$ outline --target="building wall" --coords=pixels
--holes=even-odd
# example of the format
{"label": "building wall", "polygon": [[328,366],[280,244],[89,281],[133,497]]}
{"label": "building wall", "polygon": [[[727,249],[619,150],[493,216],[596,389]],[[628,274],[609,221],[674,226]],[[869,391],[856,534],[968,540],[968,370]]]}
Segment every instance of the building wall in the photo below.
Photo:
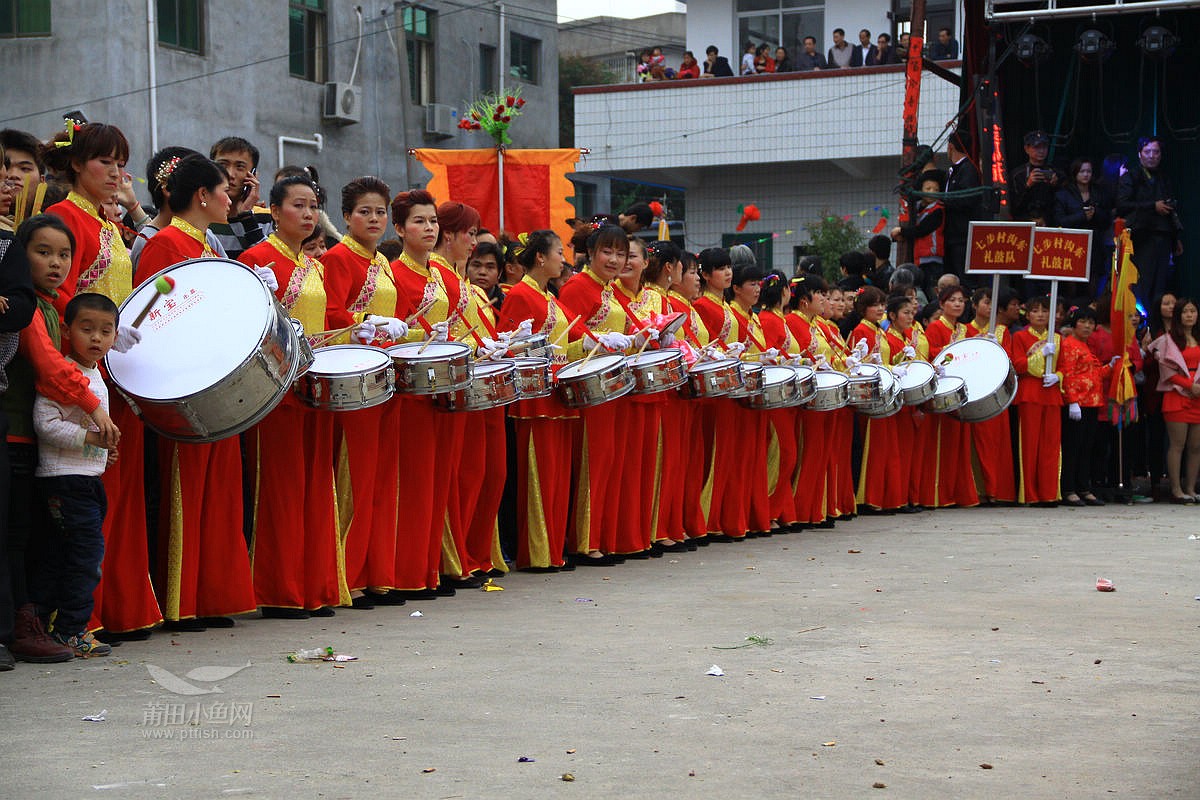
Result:
{"label": "building wall", "polygon": [[[260,171],[265,183],[278,167],[276,140],[281,135],[309,138],[316,132],[326,137],[323,151],[288,144],[284,161],[318,166],[324,184],[332,190],[364,172],[380,175],[396,190],[422,184],[429,177],[405,152],[410,147],[469,148],[491,146],[487,134],[458,131],[446,138],[425,134],[425,107],[412,105],[400,81],[399,56],[405,48],[398,17],[390,1],[368,8],[356,83],[363,91],[363,117],[360,123],[344,125],[321,120],[324,85],[288,76],[287,0],[226,0],[205,3],[204,55],[196,55],[157,45],[159,147],[180,143],[206,152],[211,143],[224,135],[240,135],[256,143],[262,154]],[[151,152],[145,0],[111,0],[99,16],[90,0],[55,0],[51,37],[4,40],[0,50],[0,127],[15,127],[46,139],[62,127],[61,113],[78,108],[91,120],[118,123],[131,141],[130,173],[140,176]],[[499,45],[499,20],[495,6],[465,7],[459,3],[425,2],[421,6],[435,12],[434,100],[460,110],[480,93],[479,44]],[[557,145],[557,27],[553,1],[527,0],[508,17],[505,28],[540,40],[540,78],[536,85],[508,78],[506,83],[519,83],[529,104],[511,131],[518,146],[538,148]],[[353,0],[328,0],[328,80],[348,81],[353,64],[358,29]]]}
{"label": "building wall", "polygon": [[[576,90],[575,143],[592,151],[581,171],[613,172],[633,170],[745,165],[778,162],[844,160],[899,155],[904,89],[903,66],[854,70],[679,82]],[[930,75],[922,84],[919,134],[921,142],[931,142],[957,110],[958,87]]]}
{"label": "building wall", "polygon": [[736,65],[740,51],[735,39],[737,34],[735,14],[735,0],[689,0],[687,12],[687,48],[694,52],[698,61],[703,62],[705,49],[710,45],[716,45],[722,55],[730,60],[731,65]]}
{"label": "building wall", "polygon": [[604,64],[617,74],[620,82],[632,82],[636,77],[636,68],[641,50],[658,46],[662,47],[667,67],[677,68],[681,61],[685,45],[686,22],[684,13],[667,13],[632,19],[626,19],[602,16],[562,24],[559,28],[559,52],[564,55],[578,55],[594,59]]}

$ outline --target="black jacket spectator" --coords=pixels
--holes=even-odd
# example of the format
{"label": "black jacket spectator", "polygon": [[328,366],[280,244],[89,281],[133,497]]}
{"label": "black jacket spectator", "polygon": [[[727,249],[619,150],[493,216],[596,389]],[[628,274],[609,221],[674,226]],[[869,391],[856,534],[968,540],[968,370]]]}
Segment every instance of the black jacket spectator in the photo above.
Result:
{"label": "black jacket spectator", "polygon": [[1078,185],[1072,182],[1056,194],[1054,217],[1058,226],[1066,228],[1089,229],[1094,232],[1093,241],[1093,248],[1102,243],[1103,238],[1112,223],[1112,200],[1101,186],[1094,183],[1091,186],[1089,200],[1094,210],[1091,220],[1087,219],[1084,204]]}
{"label": "black jacket spectator", "polygon": [[958,58],[959,46],[958,42],[947,34],[946,41],[942,41],[941,32],[939,32],[939,38],[929,45],[928,55],[930,59],[935,61],[950,60],[954,60]]}
{"label": "black jacket spectator", "polygon": [[1158,200],[1174,200],[1173,187],[1169,178],[1161,168],[1152,174],[1136,163],[1118,180],[1116,209],[1117,215],[1123,217],[1131,231],[1136,234],[1149,233],[1165,234],[1173,238],[1177,232],[1176,215],[1161,215],[1156,212],[1155,205]]}
{"label": "black jacket spectator", "polygon": [[877,48],[875,44],[871,44],[868,48],[864,48],[861,43],[854,46],[855,56],[861,65],[870,66],[876,64],[877,52]]}
{"label": "black jacket spectator", "polygon": [[[943,203],[946,210],[946,222],[944,232],[947,243],[954,241],[965,242],[968,234],[969,222],[985,218],[984,206],[981,195],[963,197],[947,197]],[[980,187],[982,183],[980,173],[968,157],[963,158],[950,166],[945,191],[949,193]]]}
{"label": "black jacket spectator", "polygon": [[703,65],[703,74],[708,74],[714,77],[733,77],[734,73],[728,61],[725,57],[718,55],[712,65],[706,60]]}
{"label": "black jacket spectator", "polygon": [[[1041,219],[1047,225],[1056,225],[1054,202],[1058,187],[1065,185],[1065,175],[1059,170],[1047,164],[1040,167],[1034,167],[1027,161],[1013,173],[1009,182],[1011,200],[1010,205],[1013,220],[1030,220]],[[1032,169],[1041,169],[1057,177],[1054,182],[1046,181],[1027,186],[1028,180]]]}
{"label": "black jacket spectator", "polygon": [[900,59],[894,47],[890,46],[883,50],[876,47],[872,47],[872,52],[865,63],[866,66],[877,66],[895,64],[900,63]]}
{"label": "black jacket spectator", "polygon": [[[859,67],[863,66],[862,55],[861,50],[846,43],[846,47],[851,51],[850,59],[848,67]],[[839,68],[835,58],[835,48],[831,47],[825,57],[826,65],[824,68],[834,69]]]}

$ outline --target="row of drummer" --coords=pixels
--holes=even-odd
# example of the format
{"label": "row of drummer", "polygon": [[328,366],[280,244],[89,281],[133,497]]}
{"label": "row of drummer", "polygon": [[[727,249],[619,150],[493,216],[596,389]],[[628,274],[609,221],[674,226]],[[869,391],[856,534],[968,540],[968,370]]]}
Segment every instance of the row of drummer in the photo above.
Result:
{"label": "row of drummer", "polygon": [[[300,250],[319,219],[318,189],[301,176],[277,182],[269,197],[275,232],[238,258],[261,275],[280,303],[317,345],[409,346],[396,379],[411,384],[390,401],[337,407],[290,393],[244,435],[244,463],[237,436],[200,444],[159,438],[162,497],[156,582],[148,580],[143,507],[140,421],[115,394],[112,415],[122,429],[122,459],[105,481],[115,484],[106,558],[93,623],[118,632],[153,626],[159,613],[176,624],[262,609],[266,617],[328,615],[334,606],[393,603],[448,594],[506,570],[496,526],[512,448],[518,525],[517,568],[551,570],[653,556],[798,525],[829,525],[866,507],[973,505],[978,501],[970,460],[977,454],[987,498],[1012,499],[1012,451],[1003,414],[975,424],[895,402],[894,384],[932,388],[933,411],[983,400],[979,419],[1004,410],[1012,395],[1007,349],[1018,373],[1023,440],[1055,444],[1054,460],[1033,456],[1020,484],[1025,501],[1052,500],[1058,496],[1057,423],[1062,394],[1055,373],[1039,376],[1056,349],[1033,302],[1030,329],[955,359],[989,364],[980,398],[971,397],[970,375],[929,375],[913,365],[980,331],[959,326],[962,292],[944,297],[942,317],[923,331],[911,325],[916,303],[866,289],[854,300],[864,320],[847,343],[837,334],[824,285],[817,277],[791,282],[746,266],[733,271],[727,251],[710,248],[693,261],[665,241],[645,246],[615,226],[596,229],[588,243],[588,265],[551,292],[564,273],[563,243],[549,230],[529,234],[517,258],[525,274],[508,292],[498,313],[464,275],[479,214],[458,202],[440,205],[425,191],[392,193],[375,177],[353,180],[341,193],[348,235],[317,263]],[[468,364],[501,363],[536,338],[563,391],[501,403],[478,402],[465,414],[443,410],[470,404],[470,387],[446,362],[462,357],[450,343],[470,348]],[[175,219],[147,243],[123,292],[184,260],[214,256],[206,241],[207,198],[224,196],[220,171],[171,197]],[[836,400],[796,405],[800,391],[768,401],[769,378],[739,400],[697,387],[723,383],[734,394],[743,371],[720,365],[726,359],[796,364],[791,377],[820,389],[825,371],[848,371],[848,393],[875,415],[859,419],[862,453],[857,487],[851,464],[857,416]],[[679,350],[694,391],[623,392],[625,357],[668,349]],[[405,251],[391,264],[374,249],[386,231],[389,214]],[[308,387],[344,385],[346,369],[322,370],[319,346]],[[250,553],[241,536],[243,482],[250,487]],[[114,269],[119,241],[84,230],[111,248],[107,270]],[[422,392],[410,389],[420,374],[443,377]]]}

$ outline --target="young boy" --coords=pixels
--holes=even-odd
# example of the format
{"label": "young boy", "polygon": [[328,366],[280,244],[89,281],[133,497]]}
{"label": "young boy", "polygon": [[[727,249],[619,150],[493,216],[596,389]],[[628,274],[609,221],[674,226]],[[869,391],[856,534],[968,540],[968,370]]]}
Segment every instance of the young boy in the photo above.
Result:
{"label": "young boy", "polygon": [[[93,609],[93,593],[99,581],[105,543],[101,531],[108,505],[101,477],[107,465],[116,461],[115,440],[92,426],[82,407],[63,405],[39,394],[34,404],[34,426],[38,439],[37,493],[48,513],[49,520],[29,592],[40,619],[45,621],[55,612],[51,635],[81,658],[108,655],[112,647],[97,640],[86,628]],[[85,293],[74,296],[65,309],[66,333],[74,360],[89,381],[92,392],[106,411],[110,402],[98,365],[114,344],[118,325],[118,309],[112,301],[100,294]]]}
{"label": "young boy", "polygon": [[[927,288],[935,283],[944,273],[944,256],[945,246],[943,232],[945,217],[944,205],[939,198],[921,197],[900,225],[891,229],[891,238],[895,241],[907,240],[912,243],[914,260],[920,267]],[[944,179],[943,173],[937,170],[927,170],[920,175],[919,181],[920,191],[926,194],[936,194],[943,191]]]}
{"label": "young boy", "polygon": [[1046,372],[1047,357],[1055,359],[1054,368],[1058,369],[1056,355],[1061,345],[1061,337],[1050,328],[1051,314],[1049,297],[1044,296],[1031,299],[1027,304],[1029,327],[1013,334],[1010,350],[1013,365],[1018,376],[1018,388],[1015,402],[1018,407],[1020,475],[1018,502],[1044,506],[1056,506],[1060,497],[1061,449],[1061,411],[1063,400],[1060,371]]}

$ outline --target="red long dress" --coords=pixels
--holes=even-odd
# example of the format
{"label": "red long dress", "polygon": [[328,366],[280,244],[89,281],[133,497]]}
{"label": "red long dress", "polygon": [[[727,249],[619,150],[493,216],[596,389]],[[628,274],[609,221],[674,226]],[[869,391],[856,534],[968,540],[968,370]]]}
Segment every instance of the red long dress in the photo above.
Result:
{"label": "red long dress", "polygon": [[[707,533],[707,521],[701,500],[710,454],[702,425],[701,402],[687,399],[677,394],[671,397],[663,419],[674,417],[678,422],[677,429],[668,424],[663,427],[669,441],[664,446],[664,452],[677,450],[683,463],[675,474],[664,468],[665,481],[679,487],[679,523],[669,516],[664,519],[660,515],[661,532],[673,539],[704,537]],[[675,337],[699,350],[709,343],[708,333],[690,300],[673,290],[668,296],[672,311],[686,314],[687,320]],[[667,513],[672,513],[669,503]],[[675,531],[682,531],[682,537]]]}
{"label": "red long dress", "polygon": [[[896,466],[901,456],[898,437],[899,421],[894,415],[886,418],[864,418],[859,422],[863,432],[863,449],[855,503],[881,510],[893,510],[907,503],[907,481],[901,479]],[[851,333],[848,344],[852,347],[862,341],[866,342],[870,352],[879,354],[884,365],[891,365],[893,352],[887,334],[876,324],[863,320]]]}
{"label": "red long dress", "polygon": [[[1047,337],[1046,330],[1039,333],[1027,328],[1013,334],[1010,355],[1019,380],[1016,401],[1018,408],[1020,473],[1018,503],[1056,503],[1060,498],[1061,450],[1061,407],[1063,403],[1061,380],[1054,386],[1046,387],[1042,385],[1046,363],[1042,350]],[[1053,334],[1055,345],[1061,347],[1061,336]]]}
{"label": "red long dress", "polygon": [[[798,443],[797,478],[795,482],[793,502],[799,522],[807,526],[823,523],[826,517],[827,480],[830,469],[830,455],[825,431],[833,419],[831,413],[799,408],[796,420],[796,439]],[[819,326],[798,311],[794,311],[785,316],[785,322],[795,343],[796,352],[815,362],[818,355],[824,355],[828,364],[833,364],[833,352]]]}
{"label": "red long dress", "polygon": [[[584,556],[593,550],[608,554],[618,553],[618,532],[621,522],[621,486],[624,479],[624,454],[619,450],[617,437],[621,414],[627,404],[617,400],[579,410],[582,423],[579,448],[579,465],[573,510],[574,541],[570,544],[570,551]],[[587,266],[583,271],[567,280],[559,293],[562,303],[583,317],[585,328],[595,333],[610,332],[622,333],[628,328],[627,316],[614,296],[614,288]]]}
{"label": "red long dress", "polygon": [[[164,618],[171,621],[202,617],[234,615],[254,611],[257,605],[243,529],[243,473],[239,437],[233,436],[211,443],[185,443],[158,436],[159,477],[161,486],[158,537],[158,591]],[[134,281],[139,285],[167,267],[185,260],[216,256],[206,243],[203,232],[179,217],[150,239],[141,253]]]}
{"label": "red long dress", "polygon": [[[920,451],[925,464],[920,488],[920,504],[930,508],[953,506],[965,507],[979,505],[971,465],[971,451],[968,426],[949,414],[931,414],[925,418],[922,428],[923,445]],[[935,362],[942,349],[949,344],[965,336],[965,326],[957,323],[953,330],[940,318],[930,323],[925,332],[929,347],[930,362]]]}
{"label": "red long dress", "polygon": [[[799,422],[801,411],[796,407],[767,410],[768,430],[767,463],[768,471],[768,492],[771,516],[783,526],[791,526],[801,521],[796,507],[797,470],[799,461]],[[778,350],[784,358],[797,354],[801,351],[792,336],[783,314],[776,310],[765,310],[758,315],[766,348]]]}
{"label": "red long dress", "polygon": [[[991,419],[967,425],[974,456],[973,464],[978,467],[977,491],[990,499],[1005,502],[1015,502],[1017,498],[1016,483],[1011,439],[1010,416],[1007,411]],[[1010,347],[1012,338],[1004,326],[997,326],[996,333],[998,342],[1012,358]],[[967,326],[967,337],[986,335],[987,323],[979,325],[980,319]]]}
{"label": "red long dress", "polygon": [[[141,421],[119,392],[109,382],[110,416],[121,432],[118,462],[105,471],[103,479],[109,510],[103,524],[105,547],[99,584],[93,594],[94,608],[89,628],[121,633],[147,629],[163,621],[150,578],[144,492],[144,430]],[[62,218],[72,232],[75,244],[71,268],[53,303],[60,315],[76,292],[92,292],[105,295],[119,306],[132,292],[132,262],[115,225],[101,218],[94,204],[72,191],[67,198],[45,210]]]}
{"label": "red long dress", "polygon": [[[254,469],[255,501],[250,564],[259,606],[312,610],[351,603],[345,575],[335,496],[333,412],[307,407],[290,391],[279,405],[248,433],[248,463]],[[275,235],[243,252],[237,260],[250,266],[270,266],[280,284],[275,293],[282,305],[310,334],[326,329],[325,309],[327,301],[321,264],[301,254],[296,254]]]}
{"label": "red long dress", "polygon": [[[563,566],[571,498],[573,445],[578,435],[579,415],[576,410],[566,407],[554,393],[546,397],[521,400],[508,407],[516,431],[518,544],[516,565],[520,569],[547,569]],[[529,318],[533,331],[547,335],[552,343],[559,341],[576,314],[548,292],[542,290],[534,279],[526,276],[508,292],[500,312],[499,327],[510,330]],[[578,325],[567,335],[574,341],[563,340],[564,349],[552,351],[551,366],[555,372],[583,353],[579,342],[584,330]]]}
{"label": "red long dress", "polygon": [[[741,492],[735,492],[735,496],[740,496],[748,531],[758,533],[770,531],[772,518],[768,488],[768,418],[766,414],[733,402],[732,411],[737,431],[735,463],[742,463],[744,471]],[[730,307],[738,326],[741,343],[746,347],[743,357],[748,359],[763,353],[767,350],[757,313],[746,314],[732,303]]]}
{"label": "red long dress", "polygon": [[[357,591],[369,588],[378,592],[396,587],[395,579],[400,451],[393,443],[400,441],[400,402],[392,400],[377,406],[335,414],[335,454],[340,536],[342,540],[348,589]],[[363,321],[367,315],[397,316],[397,291],[391,266],[382,254],[371,252],[348,235],[323,255],[327,301],[326,322],[335,331]],[[389,343],[378,341],[381,347]]]}

